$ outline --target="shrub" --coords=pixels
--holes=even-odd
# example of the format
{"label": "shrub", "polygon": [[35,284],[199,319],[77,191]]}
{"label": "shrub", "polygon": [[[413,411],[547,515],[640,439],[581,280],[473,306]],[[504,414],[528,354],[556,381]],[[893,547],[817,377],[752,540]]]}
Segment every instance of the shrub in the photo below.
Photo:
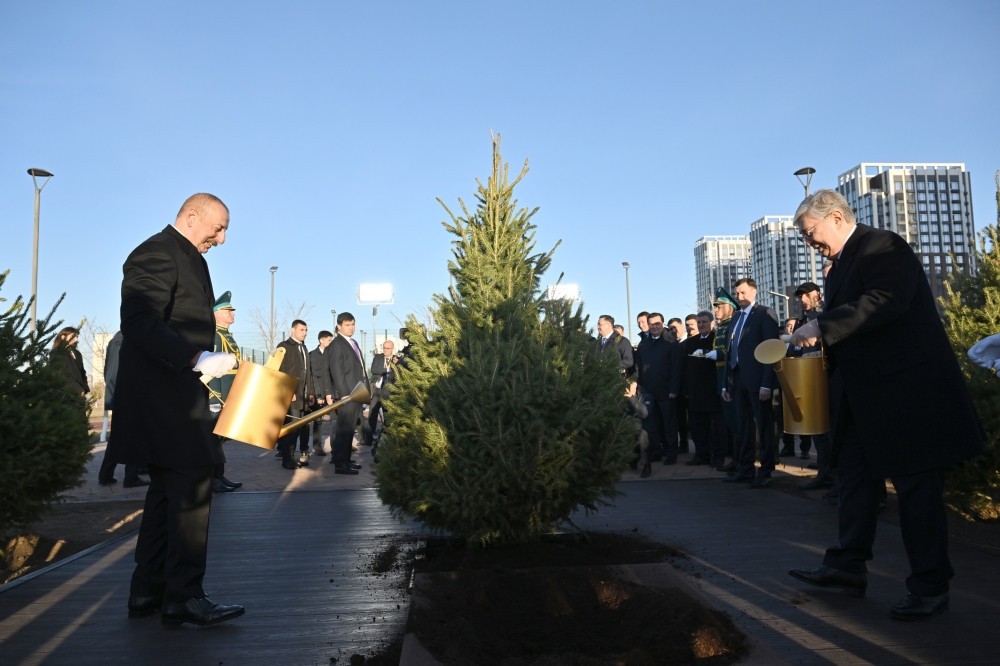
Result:
{"label": "shrub", "polygon": [[[55,330],[62,322],[50,323],[56,307],[37,325],[37,336],[29,332],[28,305],[19,296],[12,305],[0,314],[0,481],[0,536],[37,521],[58,498],[60,493],[79,484],[89,458],[91,446],[84,398],[74,393],[59,373],[46,362]],[[0,274],[0,289],[6,280],[9,271]]]}

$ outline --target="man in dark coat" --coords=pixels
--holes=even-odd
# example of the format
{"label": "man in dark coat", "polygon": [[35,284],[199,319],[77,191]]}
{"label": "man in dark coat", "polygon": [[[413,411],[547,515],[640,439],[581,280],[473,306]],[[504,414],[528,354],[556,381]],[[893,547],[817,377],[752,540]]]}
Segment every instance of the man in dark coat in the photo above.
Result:
{"label": "man in dark coat", "polygon": [[[756,302],[757,288],[753,278],[743,278],[734,285],[733,295],[740,307],[731,321],[724,381],[721,391],[723,401],[733,401],[736,406],[738,451],[737,467],[734,475],[722,480],[726,482],[749,481],[752,489],[769,487],[776,462],[777,453],[771,406],[772,391],[775,387],[775,377],[773,368],[757,361],[754,355],[755,348],[765,340],[778,338],[778,322],[773,310]],[[755,453],[759,439],[760,468],[755,471]]]}
{"label": "man in dark coat", "polygon": [[[358,382],[368,382],[363,356],[359,345],[353,339],[356,326],[355,318],[348,312],[341,312],[337,318],[337,335],[328,349],[331,381],[333,385],[335,400],[349,396]],[[332,446],[332,455],[331,464],[335,464],[335,474],[357,474],[360,465],[351,460],[354,432],[362,408],[359,403],[349,402],[339,409]]]}
{"label": "man in dark coat", "polygon": [[[114,408],[114,400],[119,362],[120,351],[123,339],[122,331],[117,331],[108,344],[105,354],[104,376],[105,380],[104,407],[106,413],[105,420],[106,425],[109,418],[113,418]],[[100,485],[109,485],[117,483],[114,473],[117,466],[111,459],[108,447],[106,449],[98,475],[98,481]],[[146,486],[150,483],[139,475],[140,466],[136,464],[125,465],[125,475],[123,486],[127,488]]]}
{"label": "man in dark coat", "polygon": [[[293,420],[303,417],[308,409],[314,405],[316,393],[313,384],[313,376],[309,363],[309,353],[304,343],[309,329],[305,321],[297,319],[292,322],[289,338],[277,346],[286,350],[279,369],[283,373],[296,377],[299,381],[287,415]],[[277,445],[282,461],[282,468],[293,470],[308,464],[310,428],[302,427],[288,433],[278,441]],[[295,460],[294,455],[297,441],[300,449],[299,459]]]}
{"label": "man in dark coat", "polygon": [[678,452],[678,431],[676,398],[680,394],[681,386],[683,352],[680,345],[672,335],[665,334],[663,314],[654,312],[647,315],[648,334],[640,343],[636,355],[637,359],[638,384],[649,401],[647,406],[649,413],[644,426],[649,433],[650,447],[654,450],[661,446],[664,465],[676,464]]}
{"label": "man in dark coat", "polygon": [[[374,437],[378,427],[378,415],[384,408],[383,403],[390,396],[392,385],[395,381],[395,372],[397,360],[394,354],[395,345],[392,340],[386,339],[382,344],[383,353],[374,355],[370,369],[371,392],[372,396],[369,407],[368,428],[366,432],[367,444],[371,446],[374,442]],[[375,456],[376,447],[372,452]]]}
{"label": "man in dark coat", "polygon": [[214,295],[207,265],[201,254],[224,242],[229,222],[229,210],[215,195],[197,193],[184,202],[173,224],[140,244],[128,257],[123,267],[121,318],[122,343],[116,389],[114,424],[109,443],[110,454],[115,463],[148,465],[150,482],[138,537],[128,606],[130,618],[160,612],[163,623],[215,624],[244,614],[241,606],[216,604],[206,597],[202,584],[206,566],[212,473],[217,457],[207,390],[199,376],[221,377],[237,364],[234,355],[211,352],[215,328],[213,315]]}
{"label": "man in dark coat", "polygon": [[715,345],[714,317],[710,312],[702,311],[696,315],[697,331],[682,343],[685,354],[682,391],[686,398],[689,413],[691,438],[695,446],[695,453],[688,465],[710,464],[717,467],[723,464],[726,453],[727,430],[722,412],[720,394],[718,387],[715,361],[710,355]]}
{"label": "man in dark coat", "polygon": [[830,361],[834,459],[839,470],[839,545],[828,549],[819,570],[790,570],[792,576],[817,586],[843,588],[859,596],[866,590],[866,561],[871,560],[877,521],[877,508],[886,476],[891,479],[898,497],[901,530],[911,570],[906,582],[908,594],[890,610],[893,618],[904,620],[922,619],[947,608],[949,583],[953,572],[948,556],[947,520],[943,496],[945,467],[978,454],[983,448],[984,433],[942,323],[921,264],[906,241],[896,234],[858,224],[846,200],[834,190],[820,190],[803,201],[793,218],[809,246],[836,262],[825,284],[826,298],[823,312],[792,334],[792,344],[810,346],[822,341]]}
{"label": "man in dark coat", "polygon": [[621,336],[614,328],[614,318],[609,315],[601,315],[598,319],[598,337],[595,343],[595,353],[599,358],[614,355],[620,371],[625,374],[629,374],[633,366],[633,350],[629,341]]}

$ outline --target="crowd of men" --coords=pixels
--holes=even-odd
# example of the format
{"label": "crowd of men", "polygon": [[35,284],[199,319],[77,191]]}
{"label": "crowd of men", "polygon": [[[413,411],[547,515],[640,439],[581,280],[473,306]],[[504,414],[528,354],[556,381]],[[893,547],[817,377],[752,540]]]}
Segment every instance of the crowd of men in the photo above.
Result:
{"label": "crowd of men", "polygon": [[[781,398],[773,368],[757,361],[753,352],[759,343],[793,331],[821,310],[821,287],[811,282],[802,283],[795,294],[802,307],[803,317],[787,319],[782,332],[774,310],[756,302],[757,286],[751,277],[735,282],[732,289],[718,288],[711,310],[666,319],[660,312],[640,312],[637,316],[640,337],[634,346],[623,336],[609,314],[598,318],[597,355],[615,354],[620,370],[637,381],[637,392],[646,408],[646,416],[642,419],[643,441],[648,441],[648,452],[640,446],[635,465],[644,479],[652,474],[652,462],[661,461],[666,465],[677,464],[679,454],[694,452],[686,465],[709,465],[727,474],[722,480],[728,483],[747,483],[750,488],[768,488],[778,456],[795,456],[795,436],[782,433]],[[800,457],[808,461],[812,443],[816,443],[818,476],[802,487],[808,490],[833,486],[829,462],[829,436],[800,436]],[[789,357],[816,353],[818,348],[788,345]]]}

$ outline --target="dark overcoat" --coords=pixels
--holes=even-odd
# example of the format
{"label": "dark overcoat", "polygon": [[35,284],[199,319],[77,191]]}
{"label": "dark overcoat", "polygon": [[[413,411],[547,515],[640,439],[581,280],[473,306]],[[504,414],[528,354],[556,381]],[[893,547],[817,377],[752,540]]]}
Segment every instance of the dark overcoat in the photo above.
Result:
{"label": "dark overcoat", "polygon": [[840,445],[842,429],[837,426],[848,408],[858,430],[872,477],[912,474],[944,466],[974,456],[983,449],[983,431],[961,371],[939,315],[923,268],[907,242],[895,233],[858,224],[826,281],[826,305],[817,318],[830,364],[835,453]]}
{"label": "dark overcoat", "polygon": [[[683,393],[687,398],[687,407],[689,411],[698,412],[721,412],[720,390],[718,386],[716,365],[714,361],[703,356],[715,347],[715,330],[703,339],[700,334],[687,338],[682,344],[684,351]],[[702,351],[701,356],[694,356],[695,351]]]}
{"label": "dark overcoat", "polygon": [[199,353],[212,350],[215,331],[213,308],[215,300],[207,264],[197,248],[171,225],[142,243],[128,257],[123,267],[121,318],[122,344],[115,393],[114,425],[109,442],[108,454],[115,463],[150,464],[172,468],[209,466],[217,460],[207,389],[192,363]]}

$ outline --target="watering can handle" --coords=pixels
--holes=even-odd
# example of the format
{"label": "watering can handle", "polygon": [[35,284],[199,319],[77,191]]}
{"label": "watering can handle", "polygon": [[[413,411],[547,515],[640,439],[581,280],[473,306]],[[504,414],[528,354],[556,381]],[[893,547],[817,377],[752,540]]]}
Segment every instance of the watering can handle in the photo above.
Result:
{"label": "watering can handle", "polygon": [[279,346],[270,356],[268,360],[265,364],[266,368],[277,371],[281,368],[280,367],[286,352],[285,348]]}

